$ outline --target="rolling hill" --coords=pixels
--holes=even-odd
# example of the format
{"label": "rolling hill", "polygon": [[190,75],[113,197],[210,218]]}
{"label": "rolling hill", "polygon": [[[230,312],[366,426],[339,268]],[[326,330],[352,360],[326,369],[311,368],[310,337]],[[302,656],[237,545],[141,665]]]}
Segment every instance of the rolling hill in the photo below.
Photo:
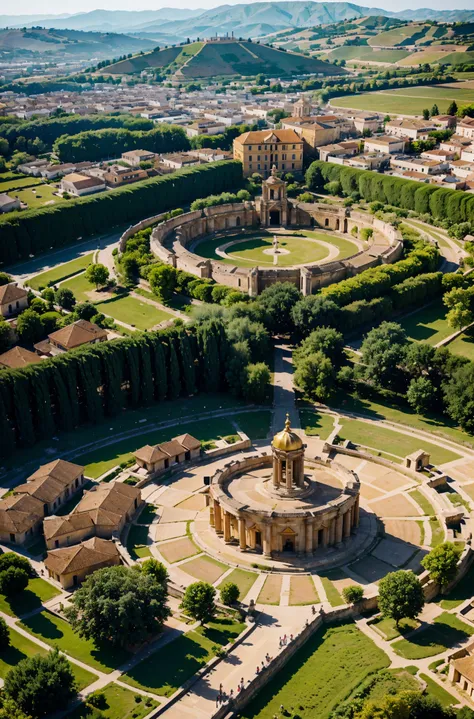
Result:
{"label": "rolling hill", "polygon": [[346,73],[344,69],[313,58],[272,48],[267,46],[247,41],[230,40],[226,41],[206,42],[196,42],[181,46],[168,48],[127,59],[106,67],[107,74],[134,74],[148,68],[160,68],[163,73],[186,79],[239,75],[252,76],[260,73],[274,77],[286,77],[304,74],[336,75]]}
{"label": "rolling hill", "polygon": [[28,29],[6,29],[0,30],[0,57],[9,58],[19,55],[34,54],[40,53],[46,55],[58,57],[90,58],[95,57],[105,58],[115,56],[149,50],[157,45],[155,40],[139,38],[116,33],[92,32],[38,28]]}

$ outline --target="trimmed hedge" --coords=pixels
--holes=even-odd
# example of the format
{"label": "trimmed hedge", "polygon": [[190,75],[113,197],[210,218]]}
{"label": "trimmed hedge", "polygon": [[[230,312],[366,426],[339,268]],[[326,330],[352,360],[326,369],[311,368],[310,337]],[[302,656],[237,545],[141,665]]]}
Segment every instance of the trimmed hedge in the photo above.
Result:
{"label": "trimmed hedge", "polygon": [[81,238],[104,232],[109,232],[118,225],[134,222],[173,208],[186,205],[204,194],[218,193],[241,186],[242,180],[242,168],[240,163],[235,161],[223,161],[193,167],[168,175],[150,179],[113,191],[69,201],[59,205],[10,214],[0,220],[0,263],[7,264],[38,254],[53,247],[61,247]]}
{"label": "trimmed hedge", "polygon": [[311,164],[306,173],[306,182],[312,191],[321,191],[326,183],[334,181],[339,181],[346,196],[356,191],[368,202],[376,201],[416,212],[421,214],[428,213],[438,220],[449,219],[452,223],[469,222],[474,222],[474,195],[458,190],[451,190],[400,178],[319,161],[315,161]]}

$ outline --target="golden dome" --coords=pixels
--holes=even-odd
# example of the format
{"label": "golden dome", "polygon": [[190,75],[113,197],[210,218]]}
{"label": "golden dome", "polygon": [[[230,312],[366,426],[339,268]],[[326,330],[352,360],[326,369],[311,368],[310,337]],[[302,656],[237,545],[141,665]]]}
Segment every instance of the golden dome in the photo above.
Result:
{"label": "golden dome", "polygon": [[303,448],[303,443],[300,437],[296,433],[291,430],[289,415],[287,413],[285,424],[285,428],[274,436],[272,446],[276,449],[286,451],[291,451],[298,450]]}

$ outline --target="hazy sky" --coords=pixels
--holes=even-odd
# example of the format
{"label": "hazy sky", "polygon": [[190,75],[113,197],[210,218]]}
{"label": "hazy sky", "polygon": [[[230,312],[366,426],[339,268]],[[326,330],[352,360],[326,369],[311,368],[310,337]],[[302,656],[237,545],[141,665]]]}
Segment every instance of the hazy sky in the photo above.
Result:
{"label": "hazy sky", "polygon": [[[157,9],[161,7],[200,8],[206,9],[225,4],[239,4],[243,2],[252,2],[256,0],[227,0],[227,2],[219,2],[215,0],[169,0],[171,2],[151,0],[136,0],[132,3],[128,0],[81,0],[75,12],[85,12],[99,8],[110,10],[142,10]],[[0,15],[5,14],[52,14],[71,13],[73,3],[66,3],[62,0],[17,0],[13,3],[6,0],[0,0]],[[439,9],[453,9],[458,8],[473,9],[474,5],[473,0],[399,0],[395,3],[391,0],[376,0],[372,2],[365,0],[351,0],[356,4],[368,7],[378,7],[395,11],[420,7],[427,7]]]}

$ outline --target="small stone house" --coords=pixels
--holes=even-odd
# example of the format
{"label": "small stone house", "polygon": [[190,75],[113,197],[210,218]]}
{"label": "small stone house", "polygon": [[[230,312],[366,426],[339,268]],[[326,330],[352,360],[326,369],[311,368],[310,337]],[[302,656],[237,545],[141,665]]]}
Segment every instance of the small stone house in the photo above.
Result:
{"label": "small stone house", "polygon": [[201,448],[200,441],[188,434],[184,434],[174,438],[170,441],[154,446],[147,445],[138,450],[134,454],[135,458],[139,467],[145,469],[148,474],[154,474],[163,471],[176,464],[191,460],[199,457]]}
{"label": "small stone house", "polygon": [[38,355],[22,347],[16,346],[4,353],[0,354],[0,368],[2,367],[14,369],[19,369],[34,363],[40,363],[42,360]]}
{"label": "small stone house", "polygon": [[79,585],[90,573],[102,568],[121,564],[121,556],[114,542],[94,537],[75,546],[49,551],[44,563],[48,571],[49,577],[59,582],[65,590]]}
{"label": "small stone house", "polygon": [[93,344],[107,340],[107,332],[94,323],[80,319],[50,334],[47,339],[34,345],[36,352],[41,355],[49,356],[53,356],[87,344]]}
{"label": "small stone house", "polygon": [[16,283],[12,282],[2,286],[0,286],[0,312],[3,317],[10,317],[18,314],[28,307],[28,293],[25,289],[18,287]]}
{"label": "small stone house", "polygon": [[22,494],[31,496],[43,503],[43,513],[45,517],[53,513],[58,509],[84,486],[84,467],[59,459],[40,467],[25,483],[14,488],[15,495]]}
{"label": "small stone house", "polygon": [[430,465],[430,454],[420,449],[405,457],[404,463],[405,467],[414,471],[422,471],[426,467]]}
{"label": "small stone house", "polygon": [[469,644],[463,651],[467,655],[462,657],[450,660],[448,678],[455,686],[457,688],[464,692],[472,699],[474,699],[474,655],[471,653],[474,649],[473,644]]}
{"label": "small stone house", "polygon": [[34,536],[40,532],[43,519],[43,505],[41,501],[29,495],[20,494],[18,495],[12,495],[0,501],[0,541],[13,544],[23,544]]}

